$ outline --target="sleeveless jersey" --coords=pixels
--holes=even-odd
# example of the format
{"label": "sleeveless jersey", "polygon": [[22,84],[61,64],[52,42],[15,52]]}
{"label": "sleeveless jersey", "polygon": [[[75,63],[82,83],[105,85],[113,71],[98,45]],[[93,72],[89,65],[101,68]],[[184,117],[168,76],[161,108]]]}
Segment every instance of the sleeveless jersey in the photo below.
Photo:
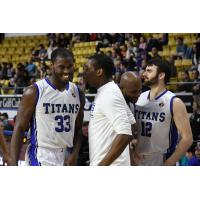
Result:
{"label": "sleeveless jersey", "polygon": [[[166,90],[154,99],[153,100],[149,100],[150,91],[147,91],[141,94],[136,104],[135,115],[138,122],[138,140],[137,151],[147,156],[153,154],[161,157],[162,161],[157,162],[158,165],[161,165],[163,161],[169,157],[174,151],[177,143],[178,137],[177,129],[173,120],[173,115],[172,117],[173,109],[172,107],[173,103],[173,99],[175,96],[175,94],[167,90]],[[147,163],[148,166],[152,163]],[[155,163],[151,165],[155,165],[156,165],[156,161]]]}
{"label": "sleeveless jersey", "polygon": [[64,148],[68,147],[70,148],[73,146],[73,142],[75,126],[75,122],[80,106],[80,100],[79,93],[78,89],[76,85],[70,82],[66,86],[66,90],[60,92],[48,79],[44,79],[35,83],[34,85],[37,89],[37,102],[34,115],[33,115],[30,126],[30,139],[29,158],[32,162],[32,165],[37,165],[37,149],[38,147],[54,149]]}

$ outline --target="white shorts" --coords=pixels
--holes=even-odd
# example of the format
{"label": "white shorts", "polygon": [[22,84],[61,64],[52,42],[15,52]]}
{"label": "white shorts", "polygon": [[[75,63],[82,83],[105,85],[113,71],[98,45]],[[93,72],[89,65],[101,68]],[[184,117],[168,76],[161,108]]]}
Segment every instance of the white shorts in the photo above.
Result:
{"label": "white shorts", "polygon": [[25,156],[25,161],[27,166],[63,166],[66,156],[66,149],[64,148],[55,149],[40,147],[36,147],[29,145],[27,148]]}
{"label": "white shorts", "polygon": [[140,166],[159,166],[163,165],[164,161],[164,157],[163,153],[159,152],[157,152],[155,153],[147,154],[139,153],[140,158],[141,158],[140,162]]}

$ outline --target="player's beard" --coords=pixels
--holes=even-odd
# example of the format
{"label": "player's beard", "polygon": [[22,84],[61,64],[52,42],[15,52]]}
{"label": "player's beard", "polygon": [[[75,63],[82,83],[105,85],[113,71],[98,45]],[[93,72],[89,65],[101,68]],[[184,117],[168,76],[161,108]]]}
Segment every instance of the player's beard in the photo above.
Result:
{"label": "player's beard", "polygon": [[156,74],[156,76],[151,78],[151,79],[145,81],[145,79],[143,84],[146,86],[150,86],[149,87],[157,84],[158,82],[158,74]]}

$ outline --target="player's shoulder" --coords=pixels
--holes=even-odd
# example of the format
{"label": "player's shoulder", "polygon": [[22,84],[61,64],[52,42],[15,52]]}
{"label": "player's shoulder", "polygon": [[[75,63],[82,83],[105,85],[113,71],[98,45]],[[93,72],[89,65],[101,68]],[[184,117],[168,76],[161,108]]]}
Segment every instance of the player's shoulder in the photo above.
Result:
{"label": "player's shoulder", "polygon": [[170,91],[171,90],[166,90],[165,95],[171,97],[176,97],[176,94]]}
{"label": "player's shoulder", "polygon": [[34,83],[33,85],[36,87],[47,87],[49,84],[47,79],[45,78],[40,80],[39,80]]}

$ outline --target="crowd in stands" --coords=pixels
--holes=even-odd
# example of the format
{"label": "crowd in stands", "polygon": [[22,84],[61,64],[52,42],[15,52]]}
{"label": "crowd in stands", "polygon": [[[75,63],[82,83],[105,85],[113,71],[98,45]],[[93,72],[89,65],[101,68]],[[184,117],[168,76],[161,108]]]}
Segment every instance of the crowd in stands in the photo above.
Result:
{"label": "crowd in stands", "polygon": [[[25,62],[19,62],[15,68],[11,62],[0,62],[0,78],[1,94],[11,94],[9,93],[19,94],[23,94],[23,88],[28,86],[34,81],[50,75],[49,65],[50,62],[51,52],[58,47],[62,47],[67,48],[73,51],[74,46],[79,43],[97,41],[95,53],[105,53],[113,58],[115,65],[115,70],[113,73],[113,78],[117,84],[118,83],[122,74],[126,71],[135,71],[141,74],[143,69],[146,65],[149,59],[154,58],[159,58],[164,56],[164,50],[169,47],[170,49],[170,41],[169,34],[164,33],[162,34],[154,34],[128,33],[124,34],[120,33],[101,33],[97,34],[93,33],[69,34],[60,33],[60,34],[50,33],[46,35],[48,39],[48,45],[40,44],[37,46],[32,48],[30,52],[30,59]],[[176,77],[179,76],[179,80],[189,83],[190,85],[189,86],[180,84],[176,89],[178,91],[194,92],[195,93],[199,92],[199,87],[192,83],[192,88],[190,82],[198,82],[200,69],[199,59],[200,55],[200,34],[193,34],[195,41],[191,44],[189,46],[184,43],[184,34],[173,37],[175,44],[173,47],[174,51],[171,49],[171,54],[165,57],[171,64],[172,68],[172,77],[178,78]],[[192,65],[177,73],[177,69],[175,65],[175,61],[189,58],[192,62]],[[73,81],[79,84],[83,89],[82,73],[81,71]],[[86,92],[94,92],[87,88]],[[194,71],[197,75],[191,75]],[[14,90],[9,89],[11,88],[15,88]]]}

